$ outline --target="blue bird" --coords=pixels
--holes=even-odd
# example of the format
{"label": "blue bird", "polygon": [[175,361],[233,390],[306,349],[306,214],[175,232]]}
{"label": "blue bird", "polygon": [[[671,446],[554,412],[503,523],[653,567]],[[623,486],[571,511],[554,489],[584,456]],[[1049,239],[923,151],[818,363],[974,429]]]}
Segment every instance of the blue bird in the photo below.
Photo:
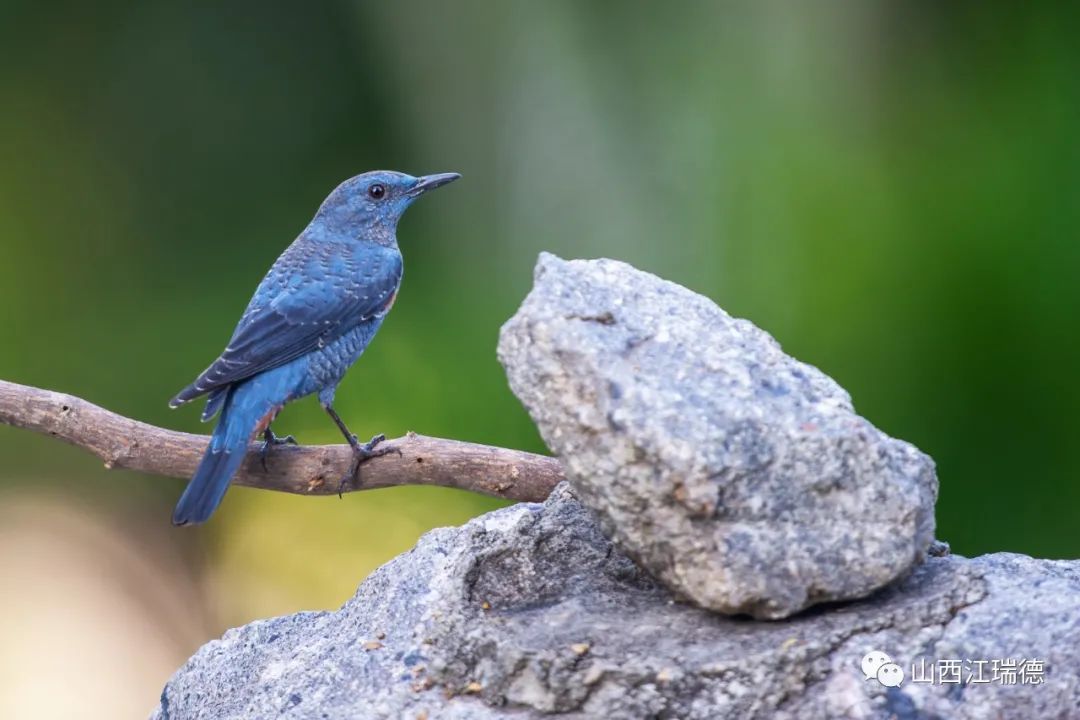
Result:
{"label": "blue bird", "polygon": [[221,502],[231,480],[243,461],[249,440],[261,433],[265,452],[270,446],[295,440],[275,437],[270,425],[286,403],[317,392],[318,400],[353,448],[353,462],[346,480],[351,479],[362,461],[391,450],[375,448],[385,437],[379,434],[362,445],[333,409],[334,391],[349,367],[359,358],[376,333],[395,300],[402,277],[403,264],[396,237],[397,223],[407,208],[423,193],[458,179],[460,174],[447,173],[416,177],[397,172],[377,171],[356,176],[339,185],[327,198],[299,237],[280,255],[258,287],[224,351],[199,377],[171,400],[171,408],[208,394],[203,422],[221,414],[204,457],[174,510],[172,521],[176,526],[205,522]]}

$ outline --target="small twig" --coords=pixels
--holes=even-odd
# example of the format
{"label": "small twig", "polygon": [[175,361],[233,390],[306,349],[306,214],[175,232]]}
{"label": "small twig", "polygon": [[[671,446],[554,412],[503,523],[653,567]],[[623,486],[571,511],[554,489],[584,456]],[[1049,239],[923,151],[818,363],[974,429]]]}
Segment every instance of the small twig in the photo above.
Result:
{"label": "small twig", "polygon": [[[127,418],[71,395],[0,381],[0,423],[45,434],[94,453],[110,468],[122,468],[171,477],[188,478],[193,474],[209,440],[207,436],[171,431]],[[410,432],[404,437],[386,441],[401,451],[374,458],[360,466],[361,487],[345,487],[346,491],[406,485],[433,485],[457,488],[515,501],[542,501],[564,476],[559,462],[554,458],[520,451],[424,436]],[[339,480],[348,470],[352,456],[348,445],[308,446],[281,446],[273,448],[265,470],[260,461],[260,445],[252,443],[243,466],[233,480],[234,484],[306,495],[337,494]]]}

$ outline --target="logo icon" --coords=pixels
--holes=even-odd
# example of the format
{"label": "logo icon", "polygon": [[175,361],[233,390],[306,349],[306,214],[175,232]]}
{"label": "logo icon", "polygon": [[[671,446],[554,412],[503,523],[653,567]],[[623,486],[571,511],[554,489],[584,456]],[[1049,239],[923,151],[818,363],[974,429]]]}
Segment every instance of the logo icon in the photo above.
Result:
{"label": "logo icon", "polygon": [[878,670],[876,677],[881,684],[887,687],[899,687],[902,683],[904,679],[904,671],[898,664],[890,662],[881,666]]}
{"label": "logo icon", "polygon": [[874,679],[877,677],[877,673],[881,666],[891,662],[891,658],[883,652],[874,650],[868,653],[862,658],[861,667],[866,680]]}
{"label": "logo icon", "polygon": [[885,687],[899,687],[905,678],[903,669],[890,658],[886,653],[874,650],[868,653],[862,658],[861,667],[865,680],[875,679]]}

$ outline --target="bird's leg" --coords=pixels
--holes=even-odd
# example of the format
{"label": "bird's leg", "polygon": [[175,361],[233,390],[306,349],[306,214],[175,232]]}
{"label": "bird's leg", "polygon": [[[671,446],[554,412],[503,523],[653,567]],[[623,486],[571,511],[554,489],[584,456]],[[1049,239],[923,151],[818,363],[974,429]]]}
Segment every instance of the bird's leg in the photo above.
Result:
{"label": "bird's leg", "polygon": [[386,439],[384,434],[378,434],[372,437],[368,442],[361,444],[355,434],[351,433],[340,417],[328,403],[323,407],[338,427],[353,450],[353,456],[348,473],[340,480],[338,492],[340,498],[346,485],[355,480],[360,464],[374,457],[378,457],[395,452],[401,455],[400,448],[384,446],[376,450],[378,445]]}
{"label": "bird's leg", "polygon": [[290,434],[283,437],[279,437],[275,435],[269,425],[268,425],[262,434],[263,440],[263,445],[260,454],[261,463],[264,471],[268,471],[267,463],[270,447],[285,444],[298,445],[298,441]]}

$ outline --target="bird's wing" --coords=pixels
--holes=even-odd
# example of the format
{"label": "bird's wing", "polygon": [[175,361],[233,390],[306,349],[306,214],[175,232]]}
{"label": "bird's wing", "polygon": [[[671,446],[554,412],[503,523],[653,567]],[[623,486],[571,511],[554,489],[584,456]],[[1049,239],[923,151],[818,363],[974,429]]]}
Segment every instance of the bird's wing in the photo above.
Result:
{"label": "bird's wing", "polygon": [[222,355],[190,385],[178,394],[170,403],[174,407],[206,393],[287,363],[332,341],[359,324],[385,313],[393,302],[402,274],[401,256],[396,250],[374,246],[359,253],[335,253],[321,248],[309,257],[298,252],[286,251],[260,285]]}

